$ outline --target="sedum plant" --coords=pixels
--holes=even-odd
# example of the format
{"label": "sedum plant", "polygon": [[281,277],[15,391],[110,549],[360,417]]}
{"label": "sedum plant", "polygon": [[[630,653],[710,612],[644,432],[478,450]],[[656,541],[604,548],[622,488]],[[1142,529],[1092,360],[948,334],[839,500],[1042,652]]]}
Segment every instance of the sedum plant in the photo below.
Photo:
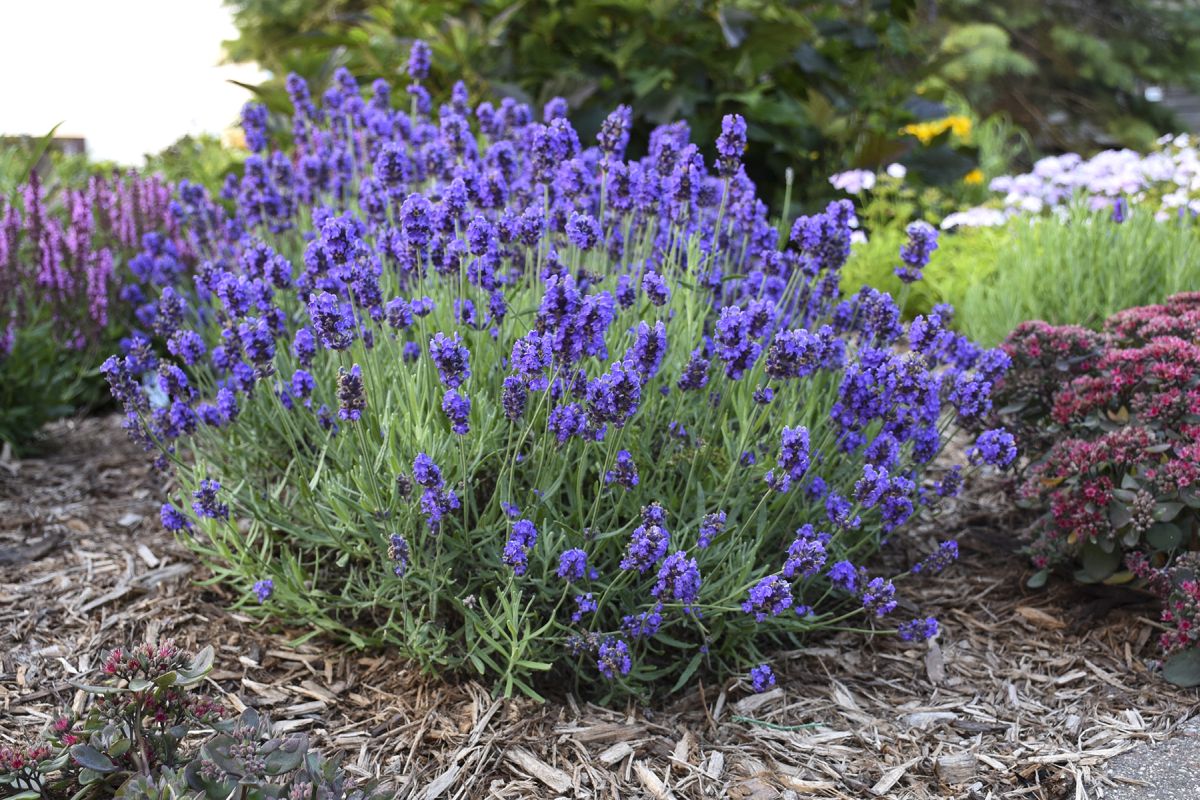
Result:
{"label": "sedum plant", "polygon": [[102,665],[100,684],[78,686],[90,699],[83,717],[62,716],[51,723],[42,741],[21,749],[0,748],[0,784],[7,796],[21,800],[114,798],[118,800],[318,800],[365,800],[384,797],[373,782],[356,788],[335,761],[309,750],[305,734],[275,737],[268,719],[249,708],[236,718],[225,718],[223,707],[194,690],[212,668],[213,648],[208,646],[193,658],[170,642],[111,651]]}
{"label": "sedum plant", "polygon": [[1165,304],[1127,309],[1109,318],[1103,332],[1036,322],[1021,324],[1003,345],[1014,365],[997,390],[998,415],[1018,434],[1026,453],[1034,459],[1018,490],[1023,502],[1045,512],[1039,519],[1031,552],[1038,571],[1030,581],[1034,586],[1045,582],[1052,568],[1073,567],[1076,580],[1089,583],[1128,583],[1138,578],[1165,601],[1163,649],[1172,659],[1167,677],[1200,683],[1199,628],[1200,591],[1195,580],[1195,550],[1200,549],[1200,293],[1171,296]]}
{"label": "sedum plant", "polygon": [[[598,694],[678,689],[699,672],[735,674],[762,660],[764,650],[821,630],[849,628],[923,638],[936,632],[936,620],[899,614],[898,577],[871,571],[872,558],[920,508],[958,490],[962,471],[927,471],[958,421],[979,419],[1008,360],[947,330],[948,308],[905,325],[892,298],[869,288],[845,297],[839,287],[854,218],[848,201],[785,226],[772,220],[741,167],[746,123],[727,116],[712,162],[690,141],[683,121],[654,130],[646,156],[628,155],[629,110],[614,110],[591,147],[584,147],[556,100],[536,120],[530,108],[510,102],[470,104],[463,88],[434,115],[421,84],[429,56],[420,43],[412,51],[408,107],[393,110],[387,84],[377,81],[366,99],[344,71],[318,108],[300,80],[292,80],[294,149],[272,150],[261,109],[249,106],[243,120],[251,150],[244,177],[227,182],[233,217],[198,196],[182,206],[184,229],[204,249],[193,298],[159,310],[166,353],[135,347],[104,366],[134,436],[176,472],[181,494],[162,507],[162,521],[266,616],[333,634],[357,646],[385,645],[431,670],[485,674],[502,692],[536,694],[549,681],[581,681]],[[921,223],[896,259],[908,281],[917,279],[937,241],[933,229]],[[913,569],[922,576],[943,568],[957,551],[950,541]],[[1007,462],[1002,432],[990,432],[976,461]]]}

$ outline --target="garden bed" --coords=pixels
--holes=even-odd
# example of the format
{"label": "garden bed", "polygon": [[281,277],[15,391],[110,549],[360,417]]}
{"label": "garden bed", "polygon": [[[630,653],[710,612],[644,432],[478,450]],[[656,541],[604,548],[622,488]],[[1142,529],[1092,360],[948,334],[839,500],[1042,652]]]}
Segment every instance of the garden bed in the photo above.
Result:
{"label": "garden bed", "polygon": [[1147,672],[1146,660],[1156,655],[1155,605],[1130,592],[1119,608],[1060,583],[1035,594],[1023,588],[1024,566],[1002,531],[1018,524],[983,512],[1000,506],[982,490],[960,501],[952,516],[923,524],[931,541],[958,531],[963,556],[948,580],[916,584],[907,594],[943,622],[943,634],[930,645],[844,633],[774,659],[780,683],[768,693],[752,694],[743,685],[702,685],[663,708],[608,710],[561,697],[542,705],[526,700],[496,700],[482,686],[423,677],[386,653],[348,653],[316,639],[294,648],[287,643],[302,631],[273,631],[229,609],[235,598],[216,587],[196,587],[202,570],[157,522],[162,479],[124,435],[117,416],[60,422],[50,428],[55,449],[41,458],[0,461],[0,707],[8,722],[0,728],[0,745],[37,730],[61,707],[81,699],[68,683],[89,670],[105,650],[145,638],[173,637],[191,650],[212,642],[218,654],[211,681],[229,706],[262,708],[287,729],[307,731],[321,748],[342,751],[352,771],[382,775],[400,787],[399,797],[606,796],[775,798],[780,797],[1065,797],[1105,780],[1098,765],[1142,742],[1164,739],[1199,708],[1193,693],[1176,690]]}

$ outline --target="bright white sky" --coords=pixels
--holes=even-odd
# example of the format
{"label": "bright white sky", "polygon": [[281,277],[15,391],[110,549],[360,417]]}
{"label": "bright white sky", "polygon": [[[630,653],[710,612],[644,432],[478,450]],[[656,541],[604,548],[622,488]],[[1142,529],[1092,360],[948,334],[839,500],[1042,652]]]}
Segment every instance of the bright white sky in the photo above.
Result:
{"label": "bright white sky", "polygon": [[60,121],[59,133],[86,137],[90,156],[139,166],[145,153],[159,151],[185,134],[219,133],[236,122],[241,106],[249,99],[248,91],[227,82],[230,78],[253,84],[263,78],[254,66],[219,65],[223,58],[221,42],[235,35],[230,13],[219,0],[0,0],[0,134],[43,135]]}

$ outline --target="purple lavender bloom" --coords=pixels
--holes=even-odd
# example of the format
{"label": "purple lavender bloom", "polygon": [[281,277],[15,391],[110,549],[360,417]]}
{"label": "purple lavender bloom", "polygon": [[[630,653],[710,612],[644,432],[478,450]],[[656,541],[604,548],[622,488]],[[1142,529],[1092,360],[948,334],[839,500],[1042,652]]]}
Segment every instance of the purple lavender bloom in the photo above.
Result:
{"label": "purple lavender bloom", "polygon": [[610,485],[614,483],[630,490],[639,484],[639,477],[636,465],[631,454],[626,450],[618,450],[613,469],[606,472],[605,477],[605,484]]}
{"label": "purple lavender bloom", "polygon": [[963,485],[963,471],[961,465],[954,465],[935,485],[935,491],[938,497],[952,497],[957,496]]}
{"label": "purple lavender bloom", "polygon": [[301,399],[310,397],[315,388],[315,380],[311,374],[306,371],[301,369],[296,371],[293,375],[290,384],[291,393]]}
{"label": "purple lavender bloom", "polygon": [[231,422],[237,418],[240,412],[239,405],[237,401],[237,395],[234,389],[229,386],[223,386],[218,390],[216,408],[223,422],[226,423]]}
{"label": "purple lavender bloom", "polygon": [[229,509],[227,505],[219,501],[217,494],[221,488],[221,484],[217,480],[201,479],[198,489],[193,494],[192,508],[196,515],[203,518],[218,519],[229,519]]}
{"label": "purple lavender bloom", "polygon": [[634,640],[653,637],[661,627],[662,621],[662,604],[658,603],[652,608],[639,614],[624,616],[622,622],[622,627]]}
{"label": "purple lavender bloom", "polygon": [[424,453],[419,453],[414,460],[412,467],[413,477],[417,484],[426,488],[435,489],[441,488],[444,484],[443,477],[441,471],[431,457]]}
{"label": "purple lavender bloom", "polygon": [[597,423],[611,423],[621,428],[636,412],[641,399],[641,381],[635,369],[620,361],[614,361],[607,373],[592,381],[587,385],[586,396],[589,417]]}
{"label": "purple lavender bloom", "polygon": [[269,598],[273,595],[274,589],[273,580],[268,578],[257,581],[253,586],[253,591],[260,603],[266,603]]}
{"label": "purple lavender bloom", "polygon": [[653,305],[658,306],[663,306],[668,302],[671,293],[666,281],[656,272],[651,270],[646,272],[642,279],[641,286],[642,290]]}
{"label": "purple lavender bloom", "polygon": [[924,267],[928,265],[933,252],[938,246],[938,230],[926,222],[919,220],[909,224],[906,229],[908,240],[901,248],[900,254],[903,264],[895,268],[895,273],[905,284],[921,280]]}
{"label": "purple lavender bloom", "polygon": [[640,573],[644,573],[665,556],[669,546],[669,534],[660,524],[648,523],[643,519],[644,524],[635,528],[627,545],[624,556],[619,566],[623,570],[636,570]]}
{"label": "purple lavender bloom", "polygon": [[460,508],[460,502],[458,496],[452,489],[428,488],[421,494],[420,505],[430,532],[436,534],[440,533],[442,520],[452,512]]}
{"label": "purple lavender bloom", "polygon": [[696,558],[688,559],[685,551],[678,551],[666,557],[658,573],[657,580],[651,591],[652,596],[661,602],[671,598],[681,603],[686,613],[691,613],[691,607],[698,598],[701,582],[701,578]]}
{"label": "purple lavender bloom", "polygon": [[396,143],[386,142],[380,149],[373,162],[373,172],[375,176],[383,186],[388,188],[391,193],[401,189],[407,181],[409,176],[410,166],[403,148]]}
{"label": "purple lavender bloom", "polygon": [[676,384],[679,389],[685,391],[696,391],[704,388],[708,382],[708,371],[710,364],[709,359],[705,358],[702,350],[698,349],[692,352],[688,362]]}
{"label": "purple lavender bloom", "polygon": [[652,329],[645,321],[639,322],[635,342],[625,358],[625,364],[636,370],[644,384],[657,374],[667,349],[667,341],[664,323],[659,319]]}
{"label": "purple lavender bloom", "polygon": [[394,562],[393,569],[394,574],[398,577],[403,577],[406,573],[410,557],[410,551],[409,546],[406,540],[402,535],[396,534],[392,534],[390,538],[389,551],[389,559]]}
{"label": "purple lavender bloom", "polygon": [[328,432],[333,436],[337,435],[340,429],[331,411],[327,405],[323,404],[318,408],[317,415],[318,423],[322,429]]}
{"label": "purple lavender bloom", "polygon": [[429,346],[430,356],[438,370],[440,379],[444,385],[451,389],[459,387],[471,374],[469,366],[470,351],[462,344],[461,338],[456,331],[451,339],[441,332],[437,332],[431,340]]}
{"label": "purple lavender bloom", "polygon": [[632,112],[629,106],[620,105],[608,115],[597,134],[597,140],[599,149],[614,161],[619,161],[623,156],[628,143],[632,119]]}
{"label": "purple lavender bloom", "polygon": [[768,575],[760,580],[756,585],[749,590],[748,599],[742,603],[742,609],[745,613],[754,615],[757,622],[762,622],[769,616],[777,616],[792,606],[793,602],[790,583],[777,575]]}
{"label": "purple lavender bloom", "polygon": [[536,543],[538,535],[536,528],[530,520],[522,519],[515,522],[502,554],[502,560],[513,569],[515,575],[520,576],[525,574],[528,562],[528,553]]}
{"label": "purple lavender bloom", "polygon": [[936,618],[928,617],[924,619],[914,619],[900,624],[898,630],[899,637],[904,641],[923,641],[934,638],[939,632],[939,624]]}
{"label": "purple lavender bloom", "polygon": [[361,369],[358,364],[354,364],[348,373],[344,367],[339,367],[337,395],[340,405],[338,415],[342,420],[351,421],[356,421],[360,419],[362,412],[366,407],[366,398]]}
{"label": "purple lavender bloom", "polygon": [[788,555],[782,571],[783,576],[790,579],[798,574],[804,577],[811,577],[819,573],[827,561],[826,545],[831,538],[829,534],[816,532],[811,524],[806,524],[796,531],[796,537],[788,549]]}
{"label": "purple lavender bloom", "polygon": [[588,213],[572,212],[566,224],[566,231],[568,239],[574,246],[584,251],[590,250],[603,238],[599,223]]}
{"label": "purple lavender bloom", "polygon": [[561,119],[566,118],[569,108],[566,99],[557,96],[552,98],[544,105],[543,112],[543,122],[548,124],[557,119]]}
{"label": "purple lavender bloom", "polygon": [[770,686],[776,685],[776,678],[771,667],[766,662],[754,667],[750,670],[750,677],[753,690],[757,693],[762,693]]}
{"label": "purple lavender bloom", "polygon": [[561,554],[557,571],[557,576],[569,582],[580,581],[587,577],[595,578],[599,575],[595,570],[588,567],[586,552],[581,549],[574,548],[565,551]]}
{"label": "purple lavender bloom", "polygon": [[243,106],[241,114],[241,127],[244,133],[247,148],[254,153],[260,153],[266,149],[267,143],[266,131],[268,119],[268,111],[265,105],[249,102]]}
{"label": "purple lavender bloom", "polygon": [[523,415],[526,407],[528,393],[524,382],[516,376],[507,376],[503,382],[501,402],[506,418],[514,422]]}
{"label": "purple lavender bloom", "polygon": [[415,81],[420,81],[428,76],[431,62],[432,52],[428,44],[422,40],[416,38],[411,46],[407,68],[408,75]]}
{"label": "purple lavender bloom", "polygon": [[767,473],[766,480],[769,487],[781,493],[787,492],[793,482],[801,479],[810,466],[809,446],[809,431],[803,427],[790,428],[784,426],[781,437],[781,450],[777,461],[778,467]]}
{"label": "purple lavender bloom", "polygon": [[748,311],[735,306],[728,306],[721,310],[713,338],[718,347],[717,355],[726,363],[725,370],[726,376],[733,380],[739,380],[758,358],[762,349],[751,333],[753,321],[752,314]]}
{"label": "purple lavender bloom", "polygon": [[771,403],[775,397],[775,393],[772,388],[759,386],[755,390],[752,395],[752,400],[759,405],[767,405]]}
{"label": "purple lavender bloom", "polygon": [[700,525],[697,546],[702,549],[707,548],[711,543],[712,539],[724,531],[727,518],[726,512],[722,511],[717,511],[706,514],[703,518]]}
{"label": "purple lavender bloom", "polygon": [[746,148],[747,136],[747,126],[741,115],[731,114],[723,116],[722,125],[722,131],[716,141],[716,149],[718,154],[717,167],[718,174],[722,177],[729,178],[737,173],[741,164],[741,157]]}
{"label": "purple lavender bloom", "polygon": [[533,391],[545,390],[549,382],[545,375],[546,370],[551,366],[553,358],[553,342],[551,336],[533,331],[514,342],[511,355],[512,372],[524,377]]}
{"label": "purple lavender bloom", "polygon": [[882,617],[894,610],[897,604],[895,600],[895,589],[891,581],[876,577],[870,580],[862,590],[861,598],[864,609],[878,617]]}
{"label": "purple lavender bloom", "polygon": [[[322,292],[311,300],[308,305],[308,311],[315,330],[323,345],[328,349],[343,350],[348,349],[354,339],[356,326],[353,312],[349,303],[339,302],[338,298],[329,292]],[[299,347],[300,337],[299,331],[294,346]]]}
{"label": "purple lavender bloom", "polygon": [[560,446],[565,445],[572,437],[583,436],[587,429],[588,420],[579,404],[574,403],[557,406],[550,411],[547,420],[547,428],[555,437]]}
{"label": "purple lavender bloom", "polygon": [[629,673],[632,667],[632,663],[626,642],[617,638],[608,638],[600,645],[597,655],[597,666],[599,670],[606,678],[613,679],[618,675],[625,675]]}
{"label": "purple lavender bloom", "polygon": [[315,354],[315,343],[312,333],[308,327],[301,327],[296,333],[293,340],[292,351],[302,367],[309,367]]}
{"label": "purple lavender bloom", "polygon": [[858,571],[852,563],[848,561],[839,561],[833,565],[827,574],[831,582],[836,586],[850,592],[854,592],[857,586],[859,575]]}
{"label": "purple lavender bloom", "polygon": [[575,596],[576,609],[571,616],[572,622],[579,623],[585,615],[592,613],[598,608],[598,604],[591,592]]}
{"label": "purple lavender bloom", "polygon": [[853,507],[848,501],[837,493],[830,491],[826,497],[825,504],[826,515],[828,519],[835,527],[854,530],[860,527],[862,521],[860,516],[856,514],[852,515]]}
{"label": "purple lavender bloom", "polygon": [[913,566],[911,571],[915,574],[928,574],[932,575],[940,573],[951,564],[958,559],[959,554],[958,543],[954,540],[948,540],[939,544],[938,549]]}
{"label": "purple lavender bloom", "polygon": [[167,342],[167,349],[169,353],[181,359],[186,365],[191,366],[197,363],[206,354],[206,347],[202,338],[193,330],[180,329],[175,332]]}
{"label": "purple lavender bloom", "polygon": [[469,420],[471,401],[452,389],[448,389],[443,396],[442,409],[450,421],[453,432],[459,435],[465,435],[470,432]]}
{"label": "purple lavender bloom", "polygon": [[403,298],[397,297],[389,301],[385,307],[385,318],[389,326],[394,329],[399,330],[412,327],[414,316],[411,304]]}
{"label": "purple lavender bloom", "polygon": [[1123,223],[1127,217],[1129,210],[1129,205],[1127,200],[1123,195],[1114,201],[1112,207],[1111,218],[1114,223],[1119,224]]}
{"label": "purple lavender bloom", "polygon": [[170,503],[164,503],[161,508],[160,512],[160,516],[162,524],[166,530],[174,532],[191,529],[193,527],[191,521],[189,520]]}
{"label": "purple lavender bloom", "polygon": [[972,464],[987,464],[1003,469],[1012,464],[1018,454],[1014,436],[1002,427],[985,431],[979,435],[974,446],[969,450],[969,459]]}

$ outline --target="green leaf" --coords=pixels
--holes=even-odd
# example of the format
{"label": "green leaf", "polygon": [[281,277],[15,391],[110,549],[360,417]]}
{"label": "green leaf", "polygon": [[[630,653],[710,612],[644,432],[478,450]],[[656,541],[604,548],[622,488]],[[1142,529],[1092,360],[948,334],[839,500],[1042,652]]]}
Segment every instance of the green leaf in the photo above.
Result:
{"label": "green leaf", "polygon": [[1175,685],[1186,688],[1200,686],[1200,648],[1193,648],[1175,654],[1167,659],[1163,666],[1162,674],[1165,679]]}
{"label": "green leaf", "polygon": [[1110,524],[1114,529],[1118,530],[1126,526],[1132,520],[1132,515],[1128,506],[1118,501],[1114,500],[1109,506],[1108,515]]}
{"label": "green leaf", "polygon": [[672,688],[670,693],[674,693],[684,686],[687,682],[695,673],[700,665],[703,653],[697,652],[692,658]]}
{"label": "green leaf", "polygon": [[1107,553],[1104,548],[1096,544],[1089,542],[1082,547],[1081,560],[1083,571],[1094,581],[1101,581],[1113,574],[1121,563],[1121,552],[1116,548]]}
{"label": "green leaf", "polygon": [[70,748],[71,757],[81,766],[99,773],[108,773],[116,771],[117,767],[110,758],[90,745],[86,744],[76,744]]}
{"label": "green leaf", "polygon": [[1037,589],[1044,587],[1046,585],[1050,572],[1046,569],[1042,569],[1035,573],[1026,581],[1026,585],[1028,588]]}
{"label": "green leaf", "polygon": [[1164,502],[1156,505],[1154,511],[1154,518],[1160,522],[1169,522],[1177,517],[1184,507],[1184,504],[1179,502]]}
{"label": "green leaf", "polygon": [[303,760],[306,751],[300,748],[290,751],[281,748],[267,756],[264,762],[266,773],[273,776],[280,775],[294,770],[299,767]]}
{"label": "green leaf", "polygon": [[1174,523],[1159,522],[1150,527],[1146,533],[1146,541],[1157,550],[1167,551],[1176,549],[1183,541],[1183,531]]}

